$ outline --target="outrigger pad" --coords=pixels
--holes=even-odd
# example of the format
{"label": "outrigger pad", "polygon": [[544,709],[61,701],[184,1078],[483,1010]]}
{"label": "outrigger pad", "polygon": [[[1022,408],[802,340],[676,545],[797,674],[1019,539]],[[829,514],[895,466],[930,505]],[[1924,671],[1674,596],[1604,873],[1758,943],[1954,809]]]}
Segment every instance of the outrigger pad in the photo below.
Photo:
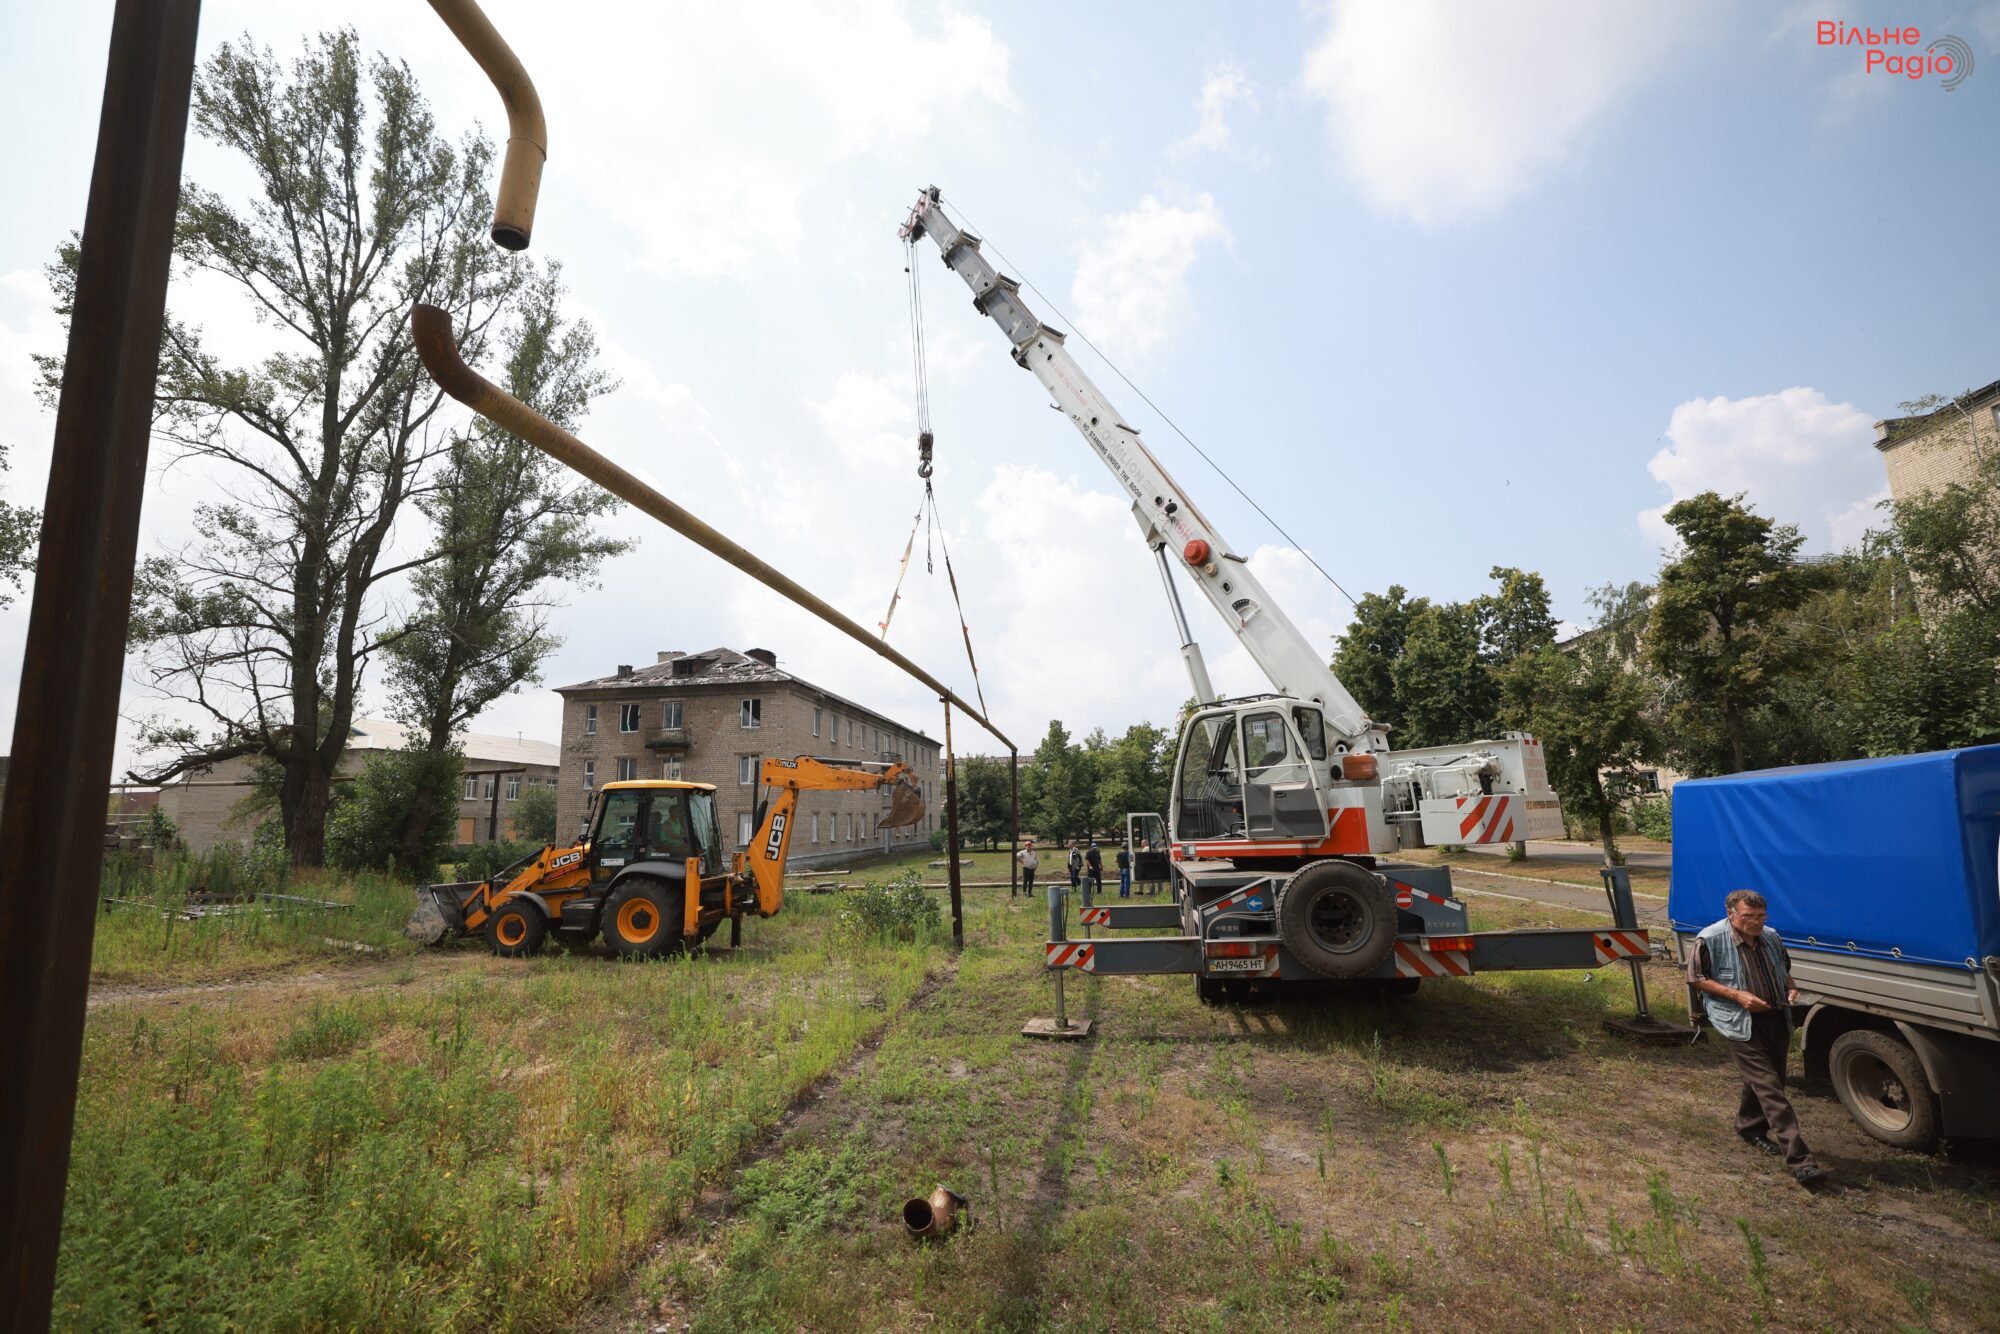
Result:
{"label": "outrigger pad", "polygon": [[878,822],[878,827],[900,828],[916,824],[924,816],[926,809],[920,791],[910,779],[900,779],[891,786],[891,801],[889,813]]}

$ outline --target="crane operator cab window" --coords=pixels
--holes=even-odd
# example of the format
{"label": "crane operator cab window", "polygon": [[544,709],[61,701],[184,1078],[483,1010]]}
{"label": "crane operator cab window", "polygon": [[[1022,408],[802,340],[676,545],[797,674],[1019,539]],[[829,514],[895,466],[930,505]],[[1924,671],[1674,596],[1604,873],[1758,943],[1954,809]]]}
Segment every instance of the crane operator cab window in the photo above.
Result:
{"label": "crane operator cab window", "polygon": [[1227,712],[1194,717],[1185,734],[1176,784],[1175,837],[1179,839],[1226,838],[1239,836],[1243,821],[1243,768],[1235,716]]}
{"label": "crane operator cab window", "polygon": [[1304,746],[1282,712],[1267,710],[1245,714],[1242,725],[1246,762],[1243,803],[1246,832],[1250,838],[1322,838],[1326,832],[1325,815]]}
{"label": "crane operator cab window", "polygon": [[1313,760],[1323,762],[1328,758],[1323,714],[1317,708],[1301,706],[1293,708],[1293,716],[1307,755]]}

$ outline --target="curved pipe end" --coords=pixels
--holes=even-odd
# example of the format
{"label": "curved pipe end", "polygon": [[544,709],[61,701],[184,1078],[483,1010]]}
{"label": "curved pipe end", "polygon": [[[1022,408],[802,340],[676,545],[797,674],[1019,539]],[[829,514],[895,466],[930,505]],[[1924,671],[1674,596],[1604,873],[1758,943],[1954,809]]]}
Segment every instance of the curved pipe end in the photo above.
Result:
{"label": "curved pipe end", "polygon": [[464,363],[455,342],[450,317],[444,310],[428,304],[418,304],[412,309],[411,324],[414,344],[420,360],[428,374],[447,394],[470,407],[479,408],[492,386]]}

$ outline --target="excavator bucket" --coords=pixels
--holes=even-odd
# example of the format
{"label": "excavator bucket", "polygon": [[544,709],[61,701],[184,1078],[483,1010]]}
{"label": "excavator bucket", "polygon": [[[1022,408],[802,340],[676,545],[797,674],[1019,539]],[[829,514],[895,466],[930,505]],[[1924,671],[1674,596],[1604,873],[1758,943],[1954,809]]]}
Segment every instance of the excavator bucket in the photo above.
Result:
{"label": "excavator bucket", "polygon": [[878,821],[878,827],[898,828],[914,825],[924,816],[926,808],[920,791],[911,779],[902,778],[891,785],[891,802],[888,814]]}
{"label": "excavator bucket", "polygon": [[406,937],[426,945],[437,945],[450,932],[464,929],[464,920],[456,891],[463,887],[454,885],[421,886],[417,891],[417,907],[404,928]]}

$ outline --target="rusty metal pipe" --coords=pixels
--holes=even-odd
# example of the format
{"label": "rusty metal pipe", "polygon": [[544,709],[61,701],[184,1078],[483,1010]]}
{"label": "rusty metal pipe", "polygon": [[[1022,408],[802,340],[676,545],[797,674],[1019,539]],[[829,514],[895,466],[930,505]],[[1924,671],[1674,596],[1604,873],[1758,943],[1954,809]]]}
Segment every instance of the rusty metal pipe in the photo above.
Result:
{"label": "rusty metal pipe", "polygon": [[936,1240],[949,1236],[957,1227],[968,1201],[940,1183],[929,1197],[912,1197],[903,1207],[903,1218],[907,1233],[913,1240]]}
{"label": "rusty metal pipe", "polygon": [[525,250],[529,244],[547,150],[547,127],[538,94],[520,61],[474,0],[430,0],[431,6],[491,80],[500,95],[508,115],[509,131],[490,234],[495,243],[511,251]]}
{"label": "rusty metal pipe", "polygon": [[430,376],[450,396],[769,587],[902,669],[970,716],[1011,751],[1014,744],[985,717],[921,667],[800,584],[472,370],[460,356],[447,312],[429,305],[417,305],[411,316],[416,350]]}

